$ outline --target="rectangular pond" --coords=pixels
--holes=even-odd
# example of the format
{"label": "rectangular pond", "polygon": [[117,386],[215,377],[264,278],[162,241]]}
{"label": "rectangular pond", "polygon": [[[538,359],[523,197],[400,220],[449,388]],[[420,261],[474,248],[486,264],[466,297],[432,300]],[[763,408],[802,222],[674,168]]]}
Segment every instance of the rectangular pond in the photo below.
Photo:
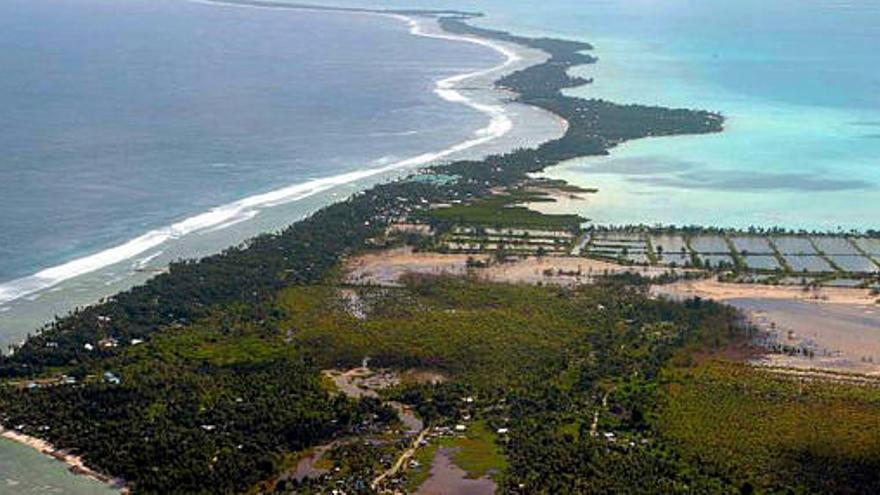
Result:
{"label": "rectangular pond", "polygon": [[644,252],[648,249],[644,242],[636,243],[638,242],[623,242],[612,240],[594,240],[591,245],[590,249],[607,249],[621,251],[626,250],[629,252]]}
{"label": "rectangular pond", "polygon": [[713,254],[729,254],[730,250],[725,239],[723,237],[715,235],[705,235],[692,237],[690,243],[691,247],[698,253]]}
{"label": "rectangular pond", "polygon": [[863,280],[855,279],[839,278],[822,282],[822,286],[833,287],[842,287],[849,288],[862,286]]}
{"label": "rectangular pond", "polygon": [[815,249],[808,238],[804,237],[787,236],[785,237],[774,237],[772,240],[777,247],[780,253],[787,255],[813,255],[817,254]]}
{"label": "rectangular pond", "polygon": [[743,256],[743,260],[748,268],[758,270],[774,270],[782,268],[775,257],[771,255],[749,255],[747,256]]}
{"label": "rectangular pond", "polygon": [[835,271],[824,259],[819,256],[807,255],[807,256],[785,255],[785,259],[794,272],[830,272]]}
{"label": "rectangular pond", "polygon": [[739,253],[750,254],[767,254],[772,255],[774,252],[768,240],[764,237],[750,236],[735,236],[730,239]]}
{"label": "rectangular pond", "polygon": [[662,256],[658,256],[658,264],[666,266],[673,266],[677,267],[688,266],[692,263],[691,254],[672,253],[668,253],[664,252]]}
{"label": "rectangular pond", "polygon": [[727,266],[734,267],[734,261],[732,257],[728,255],[716,254],[700,254],[699,257],[705,267],[710,268],[715,268],[723,266]]}
{"label": "rectangular pond", "polygon": [[655,235],[650,237],[652,246],[657,253],[676,253],[680,254],[682,250],[687,251],[687,246],[684,238],[680,235]]}
{"label": "rectangular pond", "polygon": [[841,237],[815,236],[811,239],[818,249],[828,255],[859,255],[860,253],[852,243],[847,238]]}
{"label": "rectangular pond", "polygon": [[876,257],[880,257],[880,239],[876,238],[858,238],[853,240],[862,250]]}
{"label": "rectangular pond", "polygon": [[624,242],[628,241],[635,242],[644,242],[645,236],[643,233],[615,231],[594,231],[593,236],[594,239],[607,239]]}
{"label": "rectangular pond", "polygon": [[860,255],[855,256],[841,255],[828,255],[829,259],[843,270],[848,272],[867,273],[876,273],[880,272],[880,267],[868,258]]}

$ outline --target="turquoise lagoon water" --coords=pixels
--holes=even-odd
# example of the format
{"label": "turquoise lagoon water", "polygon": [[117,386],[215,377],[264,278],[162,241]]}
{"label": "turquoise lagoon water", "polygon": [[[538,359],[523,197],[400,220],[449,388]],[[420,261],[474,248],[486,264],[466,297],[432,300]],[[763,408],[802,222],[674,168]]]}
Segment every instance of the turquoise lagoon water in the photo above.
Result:
{"label": "turquoise lagoon water", "polygon": [[[564,36],[594,43],[600,62],[575,72],[595,78],[595,83],[572,93],[626,103],[638,103],[717,110],[728,118],[726,131],[721,135],[638,140],[617,148],[610,157],[575,160],[549,171],[549,175],[601,190],[586,202],[557,205],[548,209],[576,209],[599,223],[691,223],[743,227],[753,225],[827,229],[880,228],[880,66],[876,51],[880,44],[880,4],[874,0],[625,0],[550,0],[535,2],[467,1],[392,2],[396,5],[467,8],[487,13],[481,24],[534,35]],[[355,2],[362,5],[375,5],[379,2]]]}
{"label": "turquoise lagoon water", "polygon": [[670,2],[687,13],[669,7],[649,9],[649,14],[676,17],[665,29],[639,30],[639,38],[596,38],[599,65],[578,71],[596,78],[593,87],[575,91],[582,96],[599,96],[615,101],[716,109],[729,117],[722,135],[643,140],[625,144],[606,158],[577,160],[551,171],[549,175],[600,188],[600,194],[574,207],[601,223],[690,223],[740,227],[752,225],[828,229],[880,229],[880,67],[874,63],[876,46],[880,46],[880,6],[875,2],[810,2],[702,2]]}

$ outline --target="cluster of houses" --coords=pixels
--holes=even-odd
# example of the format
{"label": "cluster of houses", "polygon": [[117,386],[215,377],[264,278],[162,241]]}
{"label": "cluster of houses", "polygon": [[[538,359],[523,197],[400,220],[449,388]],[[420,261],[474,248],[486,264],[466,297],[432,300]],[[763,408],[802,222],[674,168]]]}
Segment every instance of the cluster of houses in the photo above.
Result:
{"label": "cluster of houses", "polygon": [[[66,374],[63,374],[55,378],[37,381],[28,381],[25,387],[32,390],[43,387],[56,386],[66,386],[75,385],[79,382],[77,378]],[[113,385],[119,385],[122,381],[116,374],[111,371],[105,371],[100,378],[103,382]],[[96,379],[96,376],[88,376],[85,380]]]}

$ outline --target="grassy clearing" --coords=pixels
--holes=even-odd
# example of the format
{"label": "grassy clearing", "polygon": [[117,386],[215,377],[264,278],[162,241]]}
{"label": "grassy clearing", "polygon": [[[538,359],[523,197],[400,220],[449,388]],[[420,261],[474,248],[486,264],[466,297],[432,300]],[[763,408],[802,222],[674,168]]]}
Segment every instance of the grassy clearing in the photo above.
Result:
{"label": "grassy clearing", "polygon": [[522,185],[526,187],[538,188],[546,190],[553,190],[568,193],[594,193],[598,192],[598,188],[588,188],[568,183],[565,180],[555,179],[540,178],[524,181]]}
{"label": "grassy clearing", "polygon": [[501,449],[496,443],[496,436],[483,421],[477,421],[472,424],[464,437],[455,439],[451,445],[456,449],[452,457],[455,464],[467,472],[467,477],[474,479],[500,472],[506,467],[506,460]]}
{"label": "grassy clearing", "polygon": [[221,366],[266,362],[290,354],[290,348],[283,346],[280,338],[273,334],[268,335],[246,328],[233,331],[225,331],[215,324],[206,324],[189,327],[157,335],[149,348],[133,348],[131,354],[135,355],[149,351],[165,362],[185,361],[192,362],[201,362]]}

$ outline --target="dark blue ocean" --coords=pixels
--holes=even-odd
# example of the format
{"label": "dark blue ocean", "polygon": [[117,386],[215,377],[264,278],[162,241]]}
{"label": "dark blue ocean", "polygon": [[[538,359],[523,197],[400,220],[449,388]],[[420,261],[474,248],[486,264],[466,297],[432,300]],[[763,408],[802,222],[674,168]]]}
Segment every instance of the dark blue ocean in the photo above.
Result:
{"label": "dark blue ocean", "polygon": [[486,47],[412,36],[405,22],[377,16],[231,8],[167,0],[3,0],[0,9],[0,284],[90,254],[221,205],[287,185],[372,167],[461,142],[486,123],[486,116],[465,106],[444,101],[432,93],[437,79],[497,64],[502,57]]}

